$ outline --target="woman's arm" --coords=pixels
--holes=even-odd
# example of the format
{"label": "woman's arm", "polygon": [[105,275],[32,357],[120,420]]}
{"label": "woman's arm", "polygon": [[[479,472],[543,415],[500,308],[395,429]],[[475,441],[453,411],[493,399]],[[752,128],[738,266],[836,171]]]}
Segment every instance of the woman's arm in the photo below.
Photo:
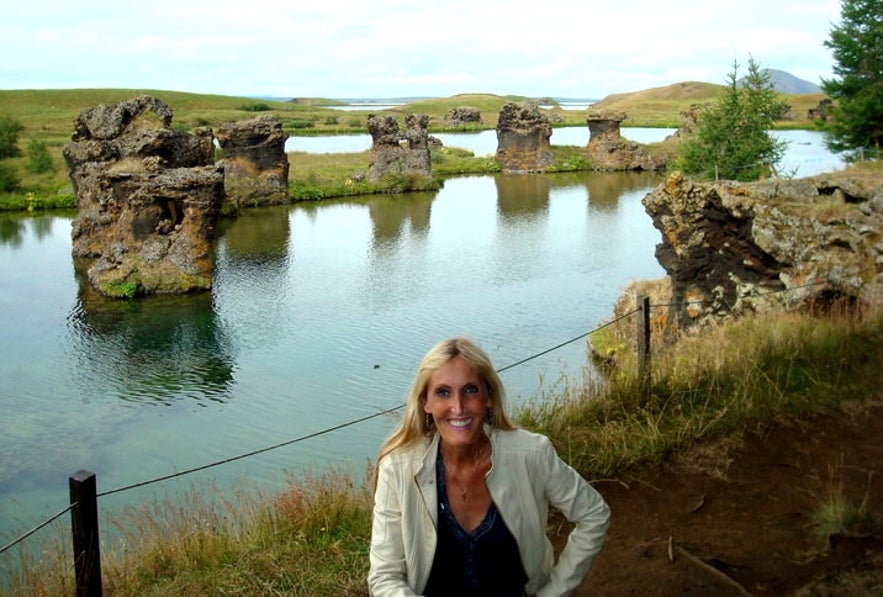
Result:
{"label": "woman's arm", "polygon": [[376,597],[397,596],[412,596],[417,595],[407,583],[407,570],[403,543],[401,493],[400,480],[394,469],[389,463],[388,459],[383,459],[379,465],[377,487],[375,493],[370,550],[369,554],[370,566],[368,577],[369,594]]}
{"label": "woman's arm", "polygon": [[593,559],[603,545],[610,520],[610,509],[599,493],[578,473],[560,458],[551,443],[546,439],[543,455],[545,470],[549,472],[546,478],[545,491],[550,504],[559,509],[566,518],[576,524],[551,573],[549,582],[538,590],[538,596],[568,594],[579,586],[589,569]]}

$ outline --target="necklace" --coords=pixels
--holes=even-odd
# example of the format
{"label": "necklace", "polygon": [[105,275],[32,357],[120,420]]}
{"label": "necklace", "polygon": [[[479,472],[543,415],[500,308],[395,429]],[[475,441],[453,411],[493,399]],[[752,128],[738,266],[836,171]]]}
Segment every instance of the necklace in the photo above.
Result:
{"label": "necklace", "polygon": [[485,446],[483,443],[472,460],[471,467],[466,467],[464,473],[456,476],[465,477],[465,481],[460,480],[455,482],[453,471],[449,473],[451,477],[451,484],[456,488],[459,493],[460,498],[463,502],[467,501],[472,484],[471,480],[480,469],[486,464]]}

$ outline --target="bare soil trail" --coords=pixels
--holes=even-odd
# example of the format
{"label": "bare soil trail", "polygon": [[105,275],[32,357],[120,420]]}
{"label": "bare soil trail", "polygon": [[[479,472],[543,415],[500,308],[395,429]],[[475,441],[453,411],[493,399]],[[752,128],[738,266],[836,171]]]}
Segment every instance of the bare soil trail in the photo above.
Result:
{"label": "bare soil trail", "polygon": [[[823,500],[833,492],[858,505],[864,500],[879,524],[883,517],[883,396],[870,407],[820,415],[695,450],[659,468],[634,472],[618,479],[593,481],[612,508],[613,518],[606,545],[576,595],[851,595],[883,595],[883,535],[879,529],[829,537],[828,541],[817,532],[813,518]],[[566,538],[567,529],[562,527],[555,538],[559,548]]]}

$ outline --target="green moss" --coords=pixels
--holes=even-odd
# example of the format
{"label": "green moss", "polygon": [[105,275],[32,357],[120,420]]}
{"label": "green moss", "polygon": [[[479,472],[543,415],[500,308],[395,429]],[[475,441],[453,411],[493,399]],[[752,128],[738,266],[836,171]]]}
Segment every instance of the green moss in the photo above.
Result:
{"label": "green moss", "polygon": [[100,290],[109,297],[116,298],[132,299],[139,295],[140,286],[137,282],[127,281],[112,281],[102,286]]}

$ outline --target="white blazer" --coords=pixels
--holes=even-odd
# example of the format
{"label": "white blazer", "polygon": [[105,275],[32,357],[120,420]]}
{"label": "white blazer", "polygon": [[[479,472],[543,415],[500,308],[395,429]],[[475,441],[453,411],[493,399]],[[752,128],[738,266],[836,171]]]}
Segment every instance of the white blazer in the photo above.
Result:
{"label": "white blazer", "polygon": [[[505,431],[484,426],[492,446],[492,467],[484,478],[491,497],[508,528],[516,540],[527,577],[526,593],[546,597],[569,595],[582,582],[594,557],[602,547],[610,519],[610,510],[599,493],[558,456],[551,442],[546,436],[519,429]],[[419,595],[425,588],[432,566],[437,540],[437,496],[435,468],[439,438],[437,434],[412,448],[399,449],[379,461],[370,550],[369,591],[375,597]],[[555,506],[571,521],[576,524],[556,564],[551,543],[545,533],[549,505]]]}

